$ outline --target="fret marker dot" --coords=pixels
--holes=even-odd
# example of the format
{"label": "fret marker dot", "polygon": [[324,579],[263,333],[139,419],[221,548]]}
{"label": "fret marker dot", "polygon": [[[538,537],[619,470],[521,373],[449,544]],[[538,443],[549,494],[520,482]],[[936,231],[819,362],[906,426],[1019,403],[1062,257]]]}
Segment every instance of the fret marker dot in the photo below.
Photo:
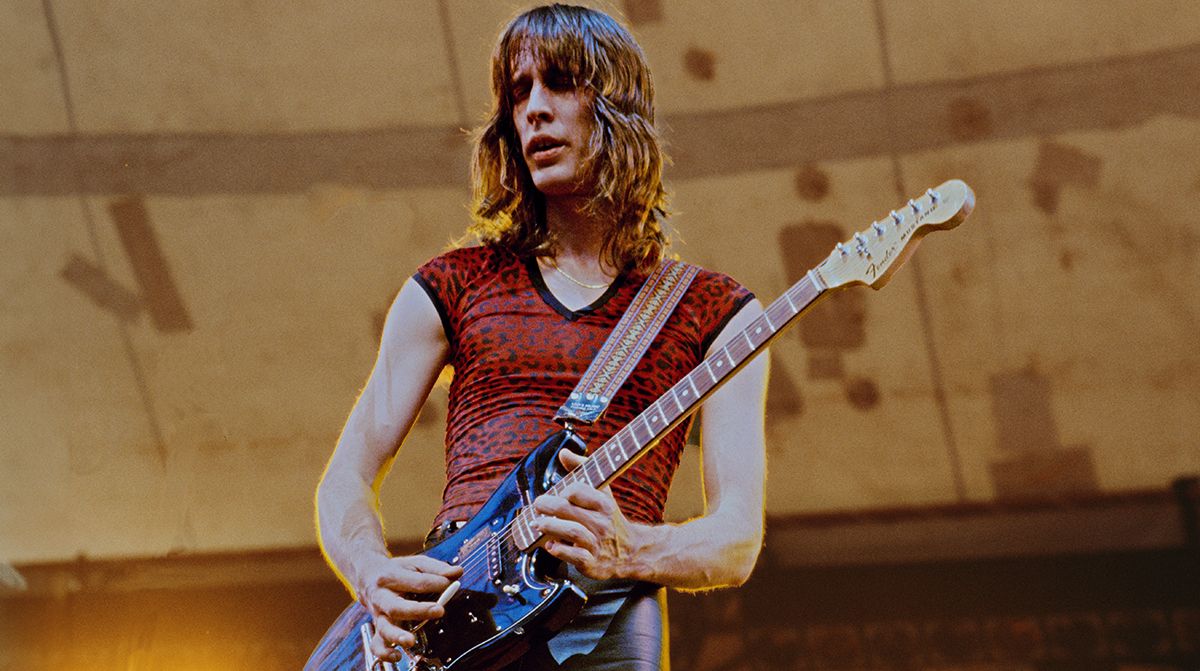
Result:
{"label": "fret marker dot", "polygon": [[761,327],[757,327],[755,331],[756,335],[758,333],[761,333]]}
{"label": "fret marker dot", "polygon": [[723,362],[718,361],[716,365],[719,367],[721,367],[723,364]]}
{"label": "fret marker dot", "polygon": [[686,396],[689,394],[689,391],[685,390],[684,392],[683,390],[683,395]]}

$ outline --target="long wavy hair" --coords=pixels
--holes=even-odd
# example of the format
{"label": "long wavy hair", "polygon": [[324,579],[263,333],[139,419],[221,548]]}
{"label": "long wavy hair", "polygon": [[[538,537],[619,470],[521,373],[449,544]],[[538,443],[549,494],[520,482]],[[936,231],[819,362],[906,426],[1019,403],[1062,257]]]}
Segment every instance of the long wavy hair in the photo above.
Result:
{"label": "long wavy hair", "polygon": [[512,115],[515,100],[512,89],[513,71],[521,54],[530,54],[542,69],[570,76],[578,90],[586,93],[593,121],[582,166],[584,181],[595,189],[584,207],[589,215],[606,217],[612,221],[602,240],[601,259],[618,270],[648,271],[662,259],[668,242],[659,222],[667,217],[666,193],[662,183],[662,171],[665,158],[654,122],[653,85],[644,54],[630,33],[609,15],[584,7],[556,4],[531,9],[512,20],[500,37],[491,57],[492,111],[487,121],[476,131],[472,169],[474,224],[468,229],[484,243],[504,246],[519,255],[554,256],[558,247],[545,222],[545,199],[532,182]]}

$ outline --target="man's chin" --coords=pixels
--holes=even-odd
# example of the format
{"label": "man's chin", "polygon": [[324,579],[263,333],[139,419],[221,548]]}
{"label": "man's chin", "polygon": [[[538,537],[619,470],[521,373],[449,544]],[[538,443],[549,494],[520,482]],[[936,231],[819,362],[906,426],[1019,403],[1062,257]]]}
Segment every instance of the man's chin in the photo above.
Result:
{"label": "man's chin", "polygon": [[543,196],[556,198],[573,197],[578,197],[584,195],[583,190],[577,180],[569,179],[548,179],[534,180],[534,185]]}

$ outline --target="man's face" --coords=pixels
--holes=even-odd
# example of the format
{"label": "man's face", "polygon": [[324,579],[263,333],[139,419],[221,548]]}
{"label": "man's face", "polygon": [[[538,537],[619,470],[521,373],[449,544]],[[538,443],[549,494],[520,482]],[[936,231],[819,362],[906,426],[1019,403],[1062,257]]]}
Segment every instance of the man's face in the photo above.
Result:
{"label": "man's face", "polygon": [[591,124],[588,97],[576,87],[569,74],[543,69],[528,52],[523,52],[517,61],[510,84],[514,100],[512,114],[526,164],[536,188],[548,197],[584,195],[588,185],[583,184],[583,166]]}

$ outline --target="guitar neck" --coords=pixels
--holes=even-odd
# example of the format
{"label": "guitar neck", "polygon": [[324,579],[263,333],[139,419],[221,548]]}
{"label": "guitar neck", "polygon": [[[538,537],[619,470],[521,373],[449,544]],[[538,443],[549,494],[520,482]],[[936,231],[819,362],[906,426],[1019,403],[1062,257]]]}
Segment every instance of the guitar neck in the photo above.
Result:
{"label": "guitar neck", "polygon": [[[586,461],[549,489],[550,493],[559,494],[570,484],[581,481],[600,487],[609,483],[648,451],[668,432],[679,424],[726,381],[765,347],[810,306],[830,290],[857,284],[881,288],[912,253],[921,239],[931,231],[952,229],[968,217],[975,205],[975,195],[962,180],[948,180],[871,225],[844,243],[838,243],[827,258],[775,301],[745,329],[708,357],[639,415],[596,450]],[[526,508],[514,518],[514,532],[518,546],[523,550],[535,544],[541,537],[531,529],[532,513]]]}
{"label": "guitar neck", "polygon": [[824,282],[811,270],[805,277],[786,291],[747,327],[710,355],[629,423],[593,452],[589,459],[553,486],[550,491],[557,494],[573,482],[583,480],[597,488],[609,483],[640,458],[670,431],[687,418],[702,403],[760,352],[825,292]]}

